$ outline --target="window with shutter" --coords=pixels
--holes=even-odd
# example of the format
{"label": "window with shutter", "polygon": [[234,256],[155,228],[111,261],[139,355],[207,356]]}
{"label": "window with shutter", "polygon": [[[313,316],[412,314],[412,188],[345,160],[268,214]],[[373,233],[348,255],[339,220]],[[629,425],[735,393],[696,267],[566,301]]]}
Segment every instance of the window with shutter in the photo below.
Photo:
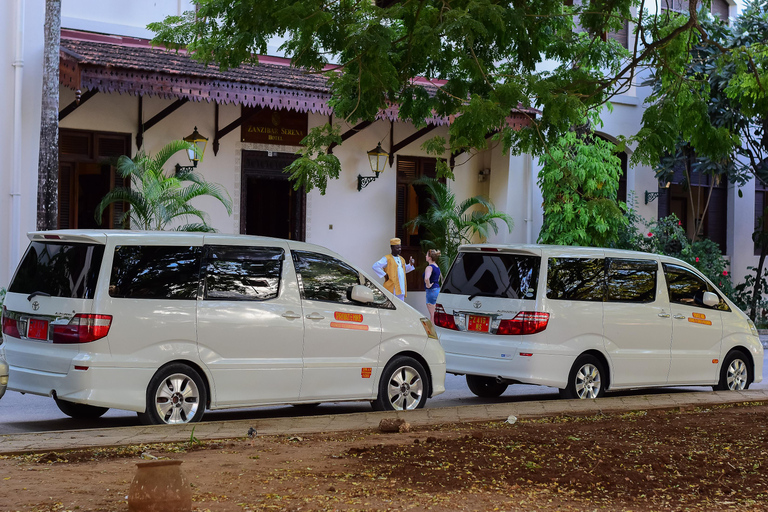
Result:
{"label": "window with shutter", "polygon": [[[754,221],[754,227],[756,231],[760,225],[760,221],[764,213],[766,206],[768,206],[768,186],[761,181],[756,179],[755,182],[755,198]],[[761,250],[758,244],[754,244],[754,255],[760,255]],[[764,231],[768,231],[768,226],[764,222],[763,229]]]}
{"label": "window with shutter", "polygon": [[96,205],[107,192],[116,186],[129,186],[118,174],[114,165],[117,158],[122,155],[130,156],[131,143],[130,134],[95,132],[84,130],[61,129],[59,135],[59,228],[91,228],[95,227],[120,228],[119,218],[128,206],[122,203],[114,203],[103,217],[101,224],[97,223],[94,217]]}

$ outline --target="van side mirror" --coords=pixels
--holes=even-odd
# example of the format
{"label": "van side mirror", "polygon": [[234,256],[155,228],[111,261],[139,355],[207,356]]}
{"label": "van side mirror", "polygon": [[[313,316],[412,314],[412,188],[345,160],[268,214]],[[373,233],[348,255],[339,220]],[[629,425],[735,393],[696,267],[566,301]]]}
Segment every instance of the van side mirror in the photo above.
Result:
{"label": "van side mirror", "polygon": [[373,291],[366,286],[362,285],[354,285],[348,288],[348,298],[353,301],[367,304],[372,303],[374,299]]}
{"label": "van side mirror", "polygon": [[711,307],[717,306],[720,302],[719,297],[715,293],[707,291],[703,293],[702,301],[704,305]]}

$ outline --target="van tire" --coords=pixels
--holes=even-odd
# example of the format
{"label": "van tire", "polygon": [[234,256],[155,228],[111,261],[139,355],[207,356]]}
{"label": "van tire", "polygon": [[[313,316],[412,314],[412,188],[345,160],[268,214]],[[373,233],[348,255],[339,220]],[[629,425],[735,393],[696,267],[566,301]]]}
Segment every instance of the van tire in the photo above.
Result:
{"label": "van tire", "polygon": [[204,414],[207,401],[207,395],[205,386],[201,377],[195,370],[184,364],[177,363],[161,368],[151,379],[146,392],[146,409],[144,413],[138,413],[140,422],[145,425],[162,424],[179,424],[199,422]]}
{"label": "van tire", "polygon": [[560,389],[560,396],[569,399],[590,399],[604,397],[607,373],[605,372],[603,364],[595,357],[591,355],[586,354],[578,357],[575,362],[569,374],[567,385],[565,389]]}
{"label": "van tire", "polygon": [[717,385],[713,386],[713,390],[718,391],[732,391],[747,390],[753,379],[751,367],[748,360],[740,350],[731,350],[727,355],[721,367],[719,381]]}
{"label": "van tire", "polygon": [[110,408],[101,407],[85,404],[76,403],[63,400],[56,398],[55,402],[60,411],[66,415],[71,417],[74,419],[97,419],[104,415]]}
{"label": "van tire", "polygon": [[377,399],[372,402],[373,409],[378,411],[407,410],[419,409],[424,407],[429,393],[429,386],[428,375],[421,363],[411,357],[405,356],[398,356],[391,360],[385,367],[379,382]]}
{"label": "van tire", "polygon": [[473,375],[466,375],[466,379],[469,390],[478,397],[487,398],[496,398],[503,394],[508,389],[508,384],[498,382],[496,379],[497,378]]}

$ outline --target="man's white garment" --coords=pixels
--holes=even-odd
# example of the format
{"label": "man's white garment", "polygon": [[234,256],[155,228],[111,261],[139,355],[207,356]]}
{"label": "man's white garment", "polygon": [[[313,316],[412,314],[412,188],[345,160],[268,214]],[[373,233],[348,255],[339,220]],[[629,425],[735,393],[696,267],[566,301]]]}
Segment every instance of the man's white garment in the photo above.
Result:
{"label": "man's white garment", "polygon": [[[412,271],[415,267],[409,263],[405,264],[405,270],[402,265],[404,260],[399,256],[393,256],[398,270],[399,287],[401,291],[407,290],[406,289],[405,273]],[[374,263],[372,268],[378,277],[383,278],[387,275],[385,269],[387,265],[387,257],[385,256],[381,258],[381,259]],[[403,301],[405,293],[395,295]]]}

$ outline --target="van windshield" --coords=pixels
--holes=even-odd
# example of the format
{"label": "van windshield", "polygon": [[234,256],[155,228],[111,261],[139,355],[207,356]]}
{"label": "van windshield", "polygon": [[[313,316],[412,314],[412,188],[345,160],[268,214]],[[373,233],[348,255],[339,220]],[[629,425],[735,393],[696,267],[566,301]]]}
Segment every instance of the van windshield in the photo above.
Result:
{"label": "van windshield", "polygon": [[538,281],[540,258],[536,256],[501,253],[475,252],[461,252],[457,257],[446,278],[445,282],[441,288],[440,293],[459,294],[473,296],[486,296],[516,299],[535,299]]}
{"label": "van windshield", "polygon": [[30,244],[9,287],[8,292],[27,294],[37,293],[57,297],[88,299],[93,298],[99,271],[104,253],[104,246],[99,244],[72,244],[57,242],[35,242]]}

